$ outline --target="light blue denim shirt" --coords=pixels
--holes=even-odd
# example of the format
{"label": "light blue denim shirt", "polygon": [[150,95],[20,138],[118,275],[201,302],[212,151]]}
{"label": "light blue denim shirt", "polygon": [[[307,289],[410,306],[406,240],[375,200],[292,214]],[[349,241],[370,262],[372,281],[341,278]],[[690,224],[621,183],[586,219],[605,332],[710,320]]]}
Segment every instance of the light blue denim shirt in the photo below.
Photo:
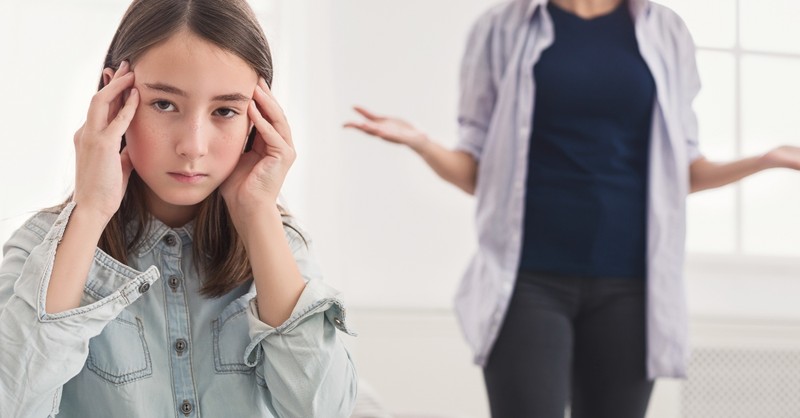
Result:
{"label": "light blue denim shirt", "polygon": [[[536,86],[533,69],[541,54],[554,41],[554,27],[546,7],[547,0],[515,0],[495,6],[478,20],[471,32],[462,65],[459,117],[460,139],[457,148],[473,155],[479,163],[476,189],[478,249],[463,278],[456,296],[456,309],[463,332],[474,353],[475,363],[484,365],[499,331],[513,291],[521,250],[529,141],[533,120]],[[700,88],[693,41],[683,21],[669,8],[644,0],[629,0],[639,49],[655,80],[656,94],[651,134],[647,212],[647,368],[649,377],[684,377],[688,352],[687,331],[688,325],[683,278],[685,227],[685,199],[689,190],[689,164],[700,156],[697,144],[698,126],[692,103]]]}
{"label": "light blue denim shirt", "polygon": [[349,334],[344,309],[334,290],[321,282],[319,271],[304,240],[290,228],[284,228],[299,268],[307,284],[289,319],[276,329],[259,320],[252,280],[217,299],[200,296],[201,279],[193,263],[192,245],[193,225],[172,229],[155,220],[141,247],[130,254],[129,265],[124,265],[97,249],[80,307],[58,314],[46,314],[44,306],[57,245],[62,237],[74,204],[70,205],[59,214],[41,213],[28,220],[6,243],[0,274],[0,416],[5,417],[182,417],[348,417],[357,391],[357,375],[348,353],[337,335],[337,329]]}

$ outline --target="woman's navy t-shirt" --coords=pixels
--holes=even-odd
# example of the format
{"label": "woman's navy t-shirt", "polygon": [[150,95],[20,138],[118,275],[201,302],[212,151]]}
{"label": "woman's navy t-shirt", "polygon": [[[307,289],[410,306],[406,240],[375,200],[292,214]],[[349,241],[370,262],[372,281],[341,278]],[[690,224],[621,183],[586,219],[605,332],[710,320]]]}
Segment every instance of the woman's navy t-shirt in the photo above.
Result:
{"label": "woman's navy t-shirt", "polygon": [[647,177],[650,129],[655,95],[654,81],[639,51],[628,3],[624,2],[610,14],[587,20],[570,13],[550,3],[548,7],[555,26],[555,41],[543,54],[533,69],[537,87],[529,158],[523,247],[520,270],[582,277],[643,278],[645,274]]}

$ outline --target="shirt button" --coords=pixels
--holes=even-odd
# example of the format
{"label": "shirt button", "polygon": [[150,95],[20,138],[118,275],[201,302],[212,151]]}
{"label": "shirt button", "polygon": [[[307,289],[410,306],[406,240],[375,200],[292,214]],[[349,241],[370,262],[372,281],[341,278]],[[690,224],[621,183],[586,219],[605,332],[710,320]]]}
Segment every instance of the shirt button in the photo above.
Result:
{"label": "shirt button", "polygon": [[171,247],[176,245],[177,244],[177,240],[174,235],[170,235],[172,234],[168,235],[164,238],[164,242],[165,242],[167,246]]}
{"label": "shirt button", "polygon": [[180,279],[177,275],[173,275],[169,277],[168,283],[169,287],[173,290],[177,290],[180,284]]}
{"label": "shirt button", "polygon": [[150,284],[146,282],[140,285],[138,289],[139,293],[142,294],[146,293],[150,288]]}
{"label": "shirt button", "polygon": [[336,317],[334,319],[334,323],[339,326],[342,326],[343,322],[340,318]]}
{"label": "shirt button", "polygon": [[180,406],[181,412],[183,412],[185,416],[187,416],[191,413],[193,409],[192,405],[188,400],[184,400]]}
{"label": "shirt button", "polygon": [[187,343],[185,339],[177,339],[175,343],[175,348],[178,354],[182,354],[186,349],[187,345]]}

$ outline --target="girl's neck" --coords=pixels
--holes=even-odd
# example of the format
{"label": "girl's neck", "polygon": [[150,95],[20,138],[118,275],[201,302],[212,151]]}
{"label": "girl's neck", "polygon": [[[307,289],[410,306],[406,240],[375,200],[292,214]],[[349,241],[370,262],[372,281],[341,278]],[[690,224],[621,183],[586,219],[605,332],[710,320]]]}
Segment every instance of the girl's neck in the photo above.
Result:
{"label": "girl's neck", "polygon": [[610,13],[626,0],[549,0],[560,8],[576,15],[584,19],[590,19]]}
{"label": "girl's neck", "polygon": [[148,190],[146,198],[146,207],[151,216],[152,216],[171,228],[177,228],[185,225],[195,218],[200,204],[191,206],[180,206],[167,203],[157,197],[153,192]]}

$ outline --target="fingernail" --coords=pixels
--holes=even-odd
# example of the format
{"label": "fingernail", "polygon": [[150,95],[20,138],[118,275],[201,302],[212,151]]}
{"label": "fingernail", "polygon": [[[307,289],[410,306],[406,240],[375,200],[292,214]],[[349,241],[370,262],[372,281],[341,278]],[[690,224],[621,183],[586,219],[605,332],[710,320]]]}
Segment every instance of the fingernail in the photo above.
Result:
{"label": "fingernail", "polygon": [[128,62],[123,60],[120,64],[117,71],[121,71],[126,68]]}

